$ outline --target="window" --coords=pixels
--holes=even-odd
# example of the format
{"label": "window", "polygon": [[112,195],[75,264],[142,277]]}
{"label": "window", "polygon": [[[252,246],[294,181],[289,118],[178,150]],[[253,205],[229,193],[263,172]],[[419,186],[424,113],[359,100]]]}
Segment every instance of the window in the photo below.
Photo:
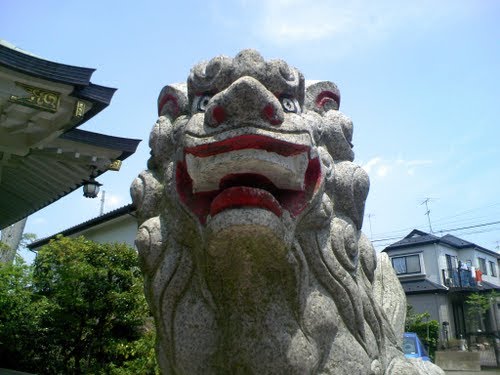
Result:
{"label": "window", "polygon": [[450,271],[457,268],[458,265],[457,258],[456,256],[451,256],[453,255],[446,254],[446,259],[447,267],[448,271]]}
{"label": "window", "polygon": [[487,275],[488,273],[487,274],[486,260],[484,258],[480,258],[478,257],[479,268],[483,275]]}
{"label": "window", "polygon": [[491,276],[495,277],[497,276],[495,263],[491,261],[489,262],[490,268],[490,272]]}
{"label": "window", "polygon": [[417,253],[417,255],[412,255],[392,258],[392,263],[393,267],[398,275],[403,274],[412,274],[421,272],[420,261],[420,257]]}

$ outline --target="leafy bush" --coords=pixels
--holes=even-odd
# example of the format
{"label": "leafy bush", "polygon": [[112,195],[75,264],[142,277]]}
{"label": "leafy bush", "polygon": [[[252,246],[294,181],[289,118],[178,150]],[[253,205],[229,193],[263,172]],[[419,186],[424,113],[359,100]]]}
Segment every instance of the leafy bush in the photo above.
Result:
{"label": "leafy bush", "polygon": [[421,313],[415,313],[412,306],[408,304],[407,307],[407,312],[405,324],[405,332],[415,332],[419,337],[427,349],[428,347],[429,356],[434,360],[434,355],[438,345],[439,335],[439,322],[435,320],[429,320],[430,316],[429,312]]}
{"label": "leafy bush", "polygon": [[35,296],[32,291],[32,269],[24,263],[20,257],[16,257],[15,261],[11,264],[0,263],[0,366],[21,369],[29,365],[29,358],[35,358],[39,356],[35,349],[34,341],[40,330],[40,320],[47,310],[49,304],[46,298]]}
{"label": "leafy bush", "polygon": [[[123,244],[101,244],[86,240],[82,237],[75,239],[61,237],[41,248],[32,268],[22,264],[1,268],[6,276],[0,278],[0,335],[1,339],[0,348],[4,352],[1,358],[24,358],[16,368],[41,374],[136,374],[157,374],[154,353],[154,330],[147,323],[149,315],[142,289],[142,279],[135,250]],[[5,367],[14,367],[11,360],[5,365],[2,359],[0,363]]]}

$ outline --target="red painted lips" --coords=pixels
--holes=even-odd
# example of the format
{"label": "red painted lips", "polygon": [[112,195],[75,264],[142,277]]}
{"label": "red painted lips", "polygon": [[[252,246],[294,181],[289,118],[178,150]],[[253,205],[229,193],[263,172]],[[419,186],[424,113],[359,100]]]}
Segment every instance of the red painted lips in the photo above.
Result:
{"label": "red painted lips", "polygon": [[[279,189],[267,178],[258,174],[240,173],[236,170],[228,171],[228,175],[221,179],[217,190],[199,192],[193,193],[193,181],[187,170],[185,159],[177,163],[176,170],[176,189],[181,200],[199,219],[201,223],[205,223],[208,215],[214,216],[225,210],[247,207],[253,207],[265,209],[280,217],[285,209],[293,216],[297,216],[307,205],[319,183],[321,175],[318,157],[309,161],[304,178],[304,190]],[[260,135],[243,135],[237,137],[185,149],[184,154],[190,154],[200,158],[205,158],[224,153],[247,149],[265,150],[286,157],[309,152],[309,146],[300,145]]]}
{"label": "red painted lips", "polygon": [[213,216],[226,209],[234,208],[253,207],[263,208],[273,212],[276,216],[281,217],[282,213],[282,209],[278,201],[274,198],[272,194],[265,190],[250,187],[240,186],[238,187],[232,187],[224,190],[219,194],[215,198],[211,203],[210,210],[210,215]]}

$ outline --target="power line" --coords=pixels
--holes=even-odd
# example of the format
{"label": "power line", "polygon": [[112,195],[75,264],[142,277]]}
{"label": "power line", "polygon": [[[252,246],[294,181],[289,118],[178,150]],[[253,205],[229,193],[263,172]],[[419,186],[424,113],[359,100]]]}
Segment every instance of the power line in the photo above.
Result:
{"label": "power line", "polygon": [[386,238],[378,239],[371,240],[372,243],[375,242],[387,241],[396,239],[400,239],[402,237],[398,236],[396,237],[390,237]]}
{"label": "power line", "polygon": [[[499,221],[491,221],[478,224],[474,224],[474,219],[476,223],[482,219],[488,219],[488,215],[475,215],[474,217],[464,218],[465,217],[459,218],[459,217],[478,210],[484,210],[485,208],[498,207],[500,203],[497,202],[487,205],[463,211],[450,216],[445,216],[433,221],[438,221],[441,227],[447,224],[451,224],[449,229],[438,230],[437,233],[450,232],[458,232],[458,235],[465,235],[492,232],[500,229],[497,227],[491,227],[492,226],[500,223]],[[370,239],[374,246],[377,248],[392,244],[396,240],[402,239],[409,231],[420,227],[420,225],[413,225],[415,226],[390,231],[380,232],[375,234],[378,238],[373,238],[372,228],[370,228]],[[427,210],[425,214],[428,218],[429,227],[432,231],[432,223],[430,217],[430,210],[428,206],[429,202],[435,198],[427,197],[420,205],[426,204]],[[496,249],[500,251],[500,241],[496,241]],[[483,230],[477,230],[478,228],[485,228]],[[491,226],[488,229],[483,227]],[[496,210],[494,216],[497,216]],[[477,229],[472,232],[471,229]]]}
{"label": "power line", "polygon": [[[500,221],[492,221],[494,222],[490,222],[473,225],[455,228],[451,228],[437,231],[436,233],[453,232],[470,229],[477,228],[494,225],[499,224],[500,224]],[[397,239],[398,239],[402,238],[398,236],[399,237],[389,237],[377,239],[372,240],[371,242],[378,242],[389,241]]]}
{"label": "power line", "polygon": [[[494,204],[489,204],[487,205],[474,208],[460,212],[454,215],[450,216],[441,217],[437,219],[434,219],[434,222],[447,221],[451,219],[455,218],[459,216],[462,216],[469,213],[474,211],[481,210],[483,211],[488,208],[496,206],[500,206],[500,203],[492,203]],[[463,220],[465,219],[461,219],[459,220]]]}
{"label": "power line", "polygon": [[[492,218],[496,217],[500,214],[500,210],[490,213],[484,213],[480,215],[458,218],[460,217],[456,217],[448,220],[443,220],[437,224],[440,227],[446,227],[444,226],[453,227],[464,226],[469,225],[473,225],[479,222],[485,222],[492,219]],[[433,219],[433,224],[435,228],[436,225],[436,220]]]}
{"label": "power line", "polygon": [[[499,202],[478,207],[463,211],[453,215],[449,216],[443,216],[437,219],[432,219],[432,222],[435,226],[438,221],[440,227],[447,225],[451,226],[454,228],[460,226],[458,225],[464,226],[468,224],[474,225],[474,222],[482,221],[491,218],[492,214],[484,215],[476,215],[471,217],[465,218],[457,218],[470,213],[474,211],[482,210],[483,211],[486,209],[500,206]],[[386,238],[401,235],[408,231],[419,227],[419,224],[395,230],[386,231],[375,233],[375,236]],[[499,211],[492,212],[493,216],[497,216]],[[435,198],[426,198],[430,200],[428,201],[435,200]],[[421,205],[425,203],[424,200]]]}
{"label": "power line", "polygon": [[438,231],[438,233],[449,232],[475,228],[492,225],[499,224],[500,224],[500,221],[496,221],[494,222],[484,223],[480,224],[463,227],[443,230]]}

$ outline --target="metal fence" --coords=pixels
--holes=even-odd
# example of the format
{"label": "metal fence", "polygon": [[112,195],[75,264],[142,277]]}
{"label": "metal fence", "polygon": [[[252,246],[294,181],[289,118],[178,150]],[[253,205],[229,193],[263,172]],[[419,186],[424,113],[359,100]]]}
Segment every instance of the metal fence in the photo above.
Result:
{"label": "metal fence", "polygon": [[497,335],[489,333],[484,333],[480,334],[471,334],[467,336],[468,350],[471,351],[478,351],[480,354],[480,362],[481,366],[486,367],[499,367],[498,364],[500,364],[500,339]]}

